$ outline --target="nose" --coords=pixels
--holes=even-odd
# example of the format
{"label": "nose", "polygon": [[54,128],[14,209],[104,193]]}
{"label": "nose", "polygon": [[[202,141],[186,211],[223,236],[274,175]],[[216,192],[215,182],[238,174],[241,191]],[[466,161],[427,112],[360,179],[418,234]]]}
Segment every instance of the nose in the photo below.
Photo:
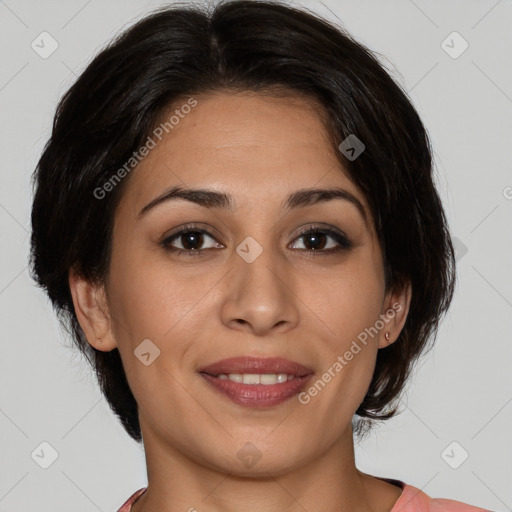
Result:
{"label": "nose", "polygon": [[283,260],[273,256],[271,250],[264,250],[257,259],[249,263],[239,256],[235,258],[235,266],[229,274],[221,313],[223,323],[230,328],[248,332],[260,336],[268,335],[274,331],[283,333],[297,326],[299,321],[299,299],[295,293],[297,276],[294,276],[293,269]]}

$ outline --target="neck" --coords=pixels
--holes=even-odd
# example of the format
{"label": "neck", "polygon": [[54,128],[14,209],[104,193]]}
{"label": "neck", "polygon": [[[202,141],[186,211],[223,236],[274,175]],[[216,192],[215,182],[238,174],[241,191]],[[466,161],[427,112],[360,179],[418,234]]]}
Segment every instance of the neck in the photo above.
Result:
{"label": "neck", "polygon": [[265,454],[255,466],[260,471],[245,475],[200,464],[186,454],[162,442],[156,442],[157,436],[144,436],[148,481],[147,490],[132,507],[132,512],[236,512],[249,509],[253,512],[300,512],[321,509],[327,512],[341,511],[360,512],[389,512],[401,493],[399,488],[358,471],[355,465],[352,432],[351,426],[338,442],[312,461],[305,461],[290,468],[270,469],[262,464]]}

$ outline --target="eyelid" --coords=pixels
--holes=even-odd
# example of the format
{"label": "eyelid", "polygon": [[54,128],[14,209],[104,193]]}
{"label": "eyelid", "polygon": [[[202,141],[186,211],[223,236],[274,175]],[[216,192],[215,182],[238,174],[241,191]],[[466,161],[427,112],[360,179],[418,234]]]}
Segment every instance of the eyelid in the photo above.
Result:
{"label": "eyelid", "polygon": [[221,238],[220,233],[214,228],[210,225],[204,223],[198,222],[193,222],[178,226],[174,228],[163,236],[163,240],[166,240],[184,231],[197,231],[208,235],[212,237]]}
{"label": "eyelid", "polygon": [[314,223],[309,223],[304,225],[304,227],[299,228],[299,230],[295,237],[300,236],[315,230],[319,231],[335,233],[348,239],[348,236],[341,230],[331,225],[320,223],[316,223],[312,222]]}
{"label": "eyelid", "polygon": [[[191,222],[174,228],[163,236],[165,240],[183,231],[194,230],[202,232],[211,236],[215,235],[216,237],[221,238],[220,233],[210,225],[198,222]],[[315,229],[335,233],[344,237],[348,240],[349,238],[344,231],[328,224],[312,222],[314,223],[307,223],[300,227],[298,232],[294,236],[293,241],[298,237]],[[211,229],[214,233],[210,233]]]}

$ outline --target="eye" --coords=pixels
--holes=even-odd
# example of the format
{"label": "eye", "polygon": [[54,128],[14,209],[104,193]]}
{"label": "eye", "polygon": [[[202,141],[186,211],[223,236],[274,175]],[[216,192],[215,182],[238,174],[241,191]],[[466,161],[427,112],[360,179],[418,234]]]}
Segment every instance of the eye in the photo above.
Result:
{"label": "eye", "polygon": [[[352,243],[343,233],[331,228],[323,228],[316,226],[310,226],[300,232],[298,237],[294,240],[303,240],[301,248],[296,242],[292,243],[291,248],[311,253],[311,255],[329,255],[352,248]],[[204,254],[206,249],[219,249],[224,247],[206,230],[192,225],[188,225],[164,239],[161,243],[165,250],[179,255],[192,256],[200,256]],[[204,245],[209,238],[211,241],[208,247]]]}
{"label": "eye", "polygon": [[[206,230],[192,226],[186,226],[161,242],[161,245],[167,250],[171,252],[175,252],[179,255],[184,254],[196,256],[201,255],[204,248],[209,249],[223,247],[222,245],[217,243],[211,234]],[[205,240],[209,238],[215,242],[206,247],[204,247]],[[178,244],[178,247],[174,246],[175,240]]]}
{"label": "eye", "polygon": [[[297,247],[297,243],[291,248],[296,248],[307,251],[327,255],[339,252],[351,248],[352,244],[348,238],[342,233],[330,228],[310,227],[300,232],[300,233],[296,240],[305,240],[302,244],[305,247]],[[327,241],[330,237],[331,242]]]}

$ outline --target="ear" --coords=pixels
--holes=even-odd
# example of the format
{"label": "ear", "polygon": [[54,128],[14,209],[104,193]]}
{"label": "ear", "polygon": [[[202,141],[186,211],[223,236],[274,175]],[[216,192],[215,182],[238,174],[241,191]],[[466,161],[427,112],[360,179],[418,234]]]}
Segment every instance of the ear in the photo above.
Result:
{"label": "ear", "polygon": [[[379,339],[378,348],[385,348],[396,341],[405,323],[409,310],[412,293],[412,288],[410,282],[406,282],[403,286],[394,290],[390,290],[386,295],[384,300],[380,317],[384,325],[379,334]],[[386,333],[389,333],[389,342],[386,338]]]}
{"label": "ear", "polygon": [[93,284],[78,274],[74,269],[70,269],[68,276],[70,289],[77,318],[88,341],[96,350],[109,351],[118,346],[112,333],[111,324],[111,318],[108,309],[105,291],[104,287]]}

